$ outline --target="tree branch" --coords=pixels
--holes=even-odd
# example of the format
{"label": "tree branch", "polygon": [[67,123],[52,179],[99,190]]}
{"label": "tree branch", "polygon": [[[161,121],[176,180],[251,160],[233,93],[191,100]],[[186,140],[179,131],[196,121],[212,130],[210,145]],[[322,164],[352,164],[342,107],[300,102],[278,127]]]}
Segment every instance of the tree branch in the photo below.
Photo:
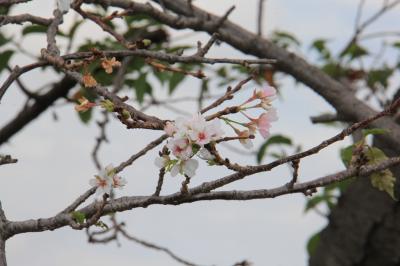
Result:
{"label": "tree branch", "polygon": [[[18,160],[13,158],[9,155],[0,155],[0,165],[9,164],[17,163]],[[0,211],[1,212],[1,208]],[[1,216],[0,217],[1,219]],[[1,215],[1,213],[0,214]]]}
{"label": "tree branch", "polygon": [[[103,208],[102,215],[115,212],[120,212],[140,207],[143,208],[153,205],[159,204],[164,205],[178,205],[191,202],[207,200],[247,200],[271,198],[283,195],[297,193],[305,193],[310,190],[344,180],[356,175],[365,176],[375,173],[396,165],[400,164],[400,157],[394,157],[382,161],[378,164],[350,168],[346,170],[330,175],[318,178],[308,182],[294,184],[292,187],[286,185],[272,189],[255,190],[247,191],[225,191],[209,192],[206,183],[193,188],[189,189],[188,193],[183,194],[180,192],[165,196],[142,196],[122,197],[114,200],[110,200]],[[53,217],[42,219],[13,222],[7,223],[5,227],[5,238],[7,239],[14,235],[29,232],[39,232],[48,230],[52,230],[69,225],[72,218],[69,214],[62,213]],[[86,217],[90,217],[98,211],[97,205],[93,203],[79,210],[79,212],[84,213]]]}
{"label": "tree branch", "polygon": [[50,91],[43,95],[39,96],[40,100],[38,100],[31,105],[26,108],[24,108],[18,113],[16,117],[4,126],[0,131],[0,145],[4,144],[7,141],[15,134],[37,117],[49,107],[57,100],[62,97],[66,96],[70,89],[71,89],[76,85],[75,81],[68,77],[64,77],[60,82],[56,83]]}
{"label": "tree branch", "polygon": [[[299,56],[289,52],[273,43],[256,35],[227,20],[219,29],[218,33],[221,41],[224,41],[241,51],[247,54],[251,54],[263,58],[273,58],[277,60],[276,65],[277,69],[292,76],[297,80],[303,82],[320,95],[336,109],[338,113],[353,121],[360,121],[376,113],[375,111],[358,99],[352,94],[351,90],[339,82],[333,79],[316,67],[312,66]],[[150,5],[141,4],[126,0],[99,0],[99,2],[128,10],[134,10],[135,13],[144,13],[156,19],[161,22],[178,29],[189,28],[199,31],[203,31],[213,34],[220,17],[214,15],[192,5],[188,5],[187,1],[181,0],[164,0],[164,5],[169,9],[180,15],[179,17],[164,13],[155,8]],[[400,151],[400,126],[396,124],[392,119],[384,118],[371,124],[372,127],[389,129],[391,133],[382,137],[395,148]],[[192,15],[185,17],[186,14]],[[86,0],[89,3],[93,1]]]}

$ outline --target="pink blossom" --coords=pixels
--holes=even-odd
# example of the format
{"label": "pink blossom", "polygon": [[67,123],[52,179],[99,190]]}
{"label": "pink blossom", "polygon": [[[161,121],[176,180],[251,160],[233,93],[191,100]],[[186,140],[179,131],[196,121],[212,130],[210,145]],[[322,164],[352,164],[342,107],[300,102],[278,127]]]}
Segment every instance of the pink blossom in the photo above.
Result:
{"label": "pink blossom", "polygon": [[215,140],[221,137],[224,132],[222,131],[220,123],[218,119],[215,119],[211,121],[206,121],[204,117],[199,113],[195,114],[190,122],[190,129],[188,130],[188,134],[191,140],[197,144],[201,146],[207,144],[211,141]]}
{"label": "pink blossom", "polygon": [[113,188],[117,188],[122,189],[127,183],[126,179],[116,175],[115,174],[112,178],[112,186]]}
{"label": "pink blossom", "polygon": [[254,90],[253,95],[254,98],[257,99],[274,98],[276,95],[276,89],[274,87],[267,85],[267,86],[262,89],[263,90],[258,91]]}
{"label": "pink blossom", "polygon": [[167,166],[168,162],[170,161],[170,157],[168,155],[164,155],[161,157],[157,157],[155,160],[155,165],[159,167],[159,168],[163,168],[163,167]]}
{"label": "pink blossom", "polygon": [[271,122],[278,120],[277,114],[275,109],[274,108],[270,108],[267,112],[261,114],[257,119],[251,118],[247,116],[251,121],[251,122],[247,124],[247,127],[254,130],[254,127],[256,127],[260,133],[264,138],[266,138],[270,135],[269,131],[271,127]]}
{"label": "pink blossom", "polygon": [[175,137],[169,141],[167,145],[167,146],[177,158],[184,160],[186,160],[190,158],[193,154],[192,153],[192,147],[190,143],[189,139],[185,138]]}
{"label": "pink blossom", "polygon": [[274,87],[267,85],[265,85],[267,86],[260,90],[255,90],[253,91],[253,95],[246,101],[241,105],[244,105],[257,99],[261,100],[261,104],[260,106],[265,109],[269,108],[271,104],[271,102],[275,99],[276,95],[276,90]]}
{"label": "pink blossom", "polygon": [[111,164],[107,166],[98,174],[100,175],[95,175],[95,178],[91,179],[89,182],[90,186],[97,187],[96,191],[96,195],[110,194],[113,187],[114,188],[118,188],[122,189],[122,187],[126,185],[127,181],[123,178],[119,176],[117,176],[115,172],[114,168]]}
{"label": "pink blossom", "polygon": [[174,123],[173,123],[169,121],[167,121],[165,127],[164,126],[164,131],[165,131],[167,135],[172,136],[173,136],[173,135],[177,130],[177,128]]}
{"label": "pink blossom", "polygon": [[239,141],[246,149],[250,149],[253,148],[253,144],[250,138],[250,134],[251,135],[255,134],[249,130],[245,130],[243,131],[239,131],[238,136],[241,137],[242,137]]}

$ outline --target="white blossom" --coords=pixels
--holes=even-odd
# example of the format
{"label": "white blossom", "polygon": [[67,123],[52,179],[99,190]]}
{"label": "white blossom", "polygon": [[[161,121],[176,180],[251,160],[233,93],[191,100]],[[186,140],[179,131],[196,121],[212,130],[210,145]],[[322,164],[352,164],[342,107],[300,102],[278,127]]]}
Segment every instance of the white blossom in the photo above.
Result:
{"label": "white blossom", "polygon": [[195,174],[196,169],[197,171],[198,165],[198,161],[194,159],[189,159],[187,160],[182,160],[181,162],[174,165],[171,170],[171,176],[175,176],[179,173],[186,175],[189,177],[193,177]]}
{"label": "white blossom", "polygon": [[113,188],[117,188],[122,189],[127,183],[126,179],[116,175],[114,175],[112,179],[112,186]]}
{"label": "white blossom", "polygon": [[114,188],[120,188],[120,189],[128,182],[123,178],[117,176],[114,170],[114,168],[111,164],[107,166],[97,175],[96,174],[94,178],[89,181],[90,186],[97,187],[96,192],[97,196],[105,194],[110,194],[113,187]]}
{"label": "white blossom", "polygon": [[154,162],[157,167],[161,168],[165,167],[170,160],[169,156],[167,155],[165,155],[161,157],[157,157]]}
{"label": "white blossom", "polygon": [[215,159],[215,156],[210,153],[206,148],[201,148],[198,153],[198,155],[201,159],[206,160],[211,160]]}
{"label": "white blossom", "polygon": [[193,154],[192,147],[190,143],[189,139],[185,138],[175,137],[168,141],[167,146],[177,158],[184,160],[186,160],[190,158]]}
{"label": "white blossom", "polygon": [[222,131],[220,122],[217,118],[211,121],[206,121],[204,117],[199,113],[194,115],[190,122],[190,128],[188,134],[191,140],[197,144],[201,146],[209,143],[214,140],[216,140],[222,136],[224,132]]}

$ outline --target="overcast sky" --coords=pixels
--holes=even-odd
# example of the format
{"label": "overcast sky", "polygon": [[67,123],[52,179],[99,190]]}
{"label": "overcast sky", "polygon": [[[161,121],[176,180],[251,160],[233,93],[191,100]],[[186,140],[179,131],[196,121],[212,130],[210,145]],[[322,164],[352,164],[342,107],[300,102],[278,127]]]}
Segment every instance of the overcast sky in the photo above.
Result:
{"label": "overcast sky", "polygon": [[[271,199],[242,202],[211,201],[177,206],[154,206],[144,209],[137,209],[118,215],[118,219],[126,222],[128,231],[136,236],[169,248],[184,258],[203,265],[228,266],[245,258],[257,265],[306,265],[307,255],[305,248],[307,238],[325,226],[326,220],[313,213],[304,214],[305,196],[298,194]],[[0,198],[10,221],[53,216],[88,188],[88,181],[96,172],[90,156],[98,131],[94,122],[84,126],[79,121],[73,107],[69,105],[47,111],[13,138],[10,143],[1,147],[0,152],[9,154],[19,159],[18,164],[0,167]],[[157,265],[170,266],[178,264],[165,255],[121,239],[119,248],[114,242],[107,245],[91,245],[87,243],[85,233],[65,228],[52,232],[18,235],[7,242],[8,265],[73,265],[77,266],[90,265],[106,266],[111,264],[153,266]],[[332,48],[340,48],[352,33],[357,1],[339,0],[324,1],[316,0],[303,1],[267,0],[265,7],[264,34],[277,29],[295,33],[305,47],[302,51],[305,57],[312,56],[306,48],[314,38],[322,37],[331,39]],[[325,101],[308,89],[288,79],[280,80],[282,97],[275,104],[281,119],[273,125],[272,132],[289,135],[306,149],[337,133],[339,129],[310,125],[309,116],[332,110]],[[127,130],[117,122],[113,121],[107,131],[112,143],[101,148],[101,162],[116,165],[144,147],[146,143],[158,137],[160,132]],[[122,174],[128,181],[127,187],[116,195],[145,195],[153,192],[158,174],[153,162],[158,150],[154,150],[135,162],[134,166],[126,169]],[[230,19],[248,29],[255,31],[257,0],[219,0],[199,0],[194,3],[216,14],[222,14],[233,4],[237,6]],[[338,148],[346,146],[347,142],[342,142],[313,157],[302,160],[300,175],[302,181],[328,174],[343,168],[338,157]],[[268,188],[286,183],[290,177],[287,166],[282,166],[270,173],[264,173],[252,176],[229,187],[239,189]],[[14,85],[7,92],[0,106],[0,126],[10,120],[21,107],[23,97]],[[229,172],[219,167],[210,168],[201,163],[198,173],[192,182],[193,186],[222,176]],[[35,0],[28,4],[19,6],[13,13],[31,12],[49,17],[53,6],[46,6],[50,1]],[[41,85],[57,78],[50,72],[35,71],[21,78],[34,89]],[[245,57],[226,45],[211,49],[209,56]],[[177,192],[182,177],[172,178],[167,174],[163,193]],[[390,29],[398,17],[400,9],[396,9],[376,26]],[[88,25],[78,32],[81,38],[99,38],[102,33],[93,29],[93,25]],[[36,55],[45,44],[36,38],[27,39],[24,43]],[[255,164],[254,158],[235,154],[223,149],[224,153],[235,161]],[[153,108],[148,111],[163,118],[175,119],[176,115],[162,108]],[[190,79],[179,88],[177,95],[190,95],[190,88],[198,85]],[[194,44],[197,40],[207,41],[207,34],[197,34],[178,42]],[[366,14],[370,14],[380,1],[367,1]],[[244,98],[254,89],[254,84],[246,86],[246,90],[239,96]],[[21,57],[15,57],[12,62],[22,64],[30,62]],[[154,87],[161,99],[165,94],[165,89]],[[191,112],[196,112],[191,103],[182,107]],[[65,18],[66,24],[75,15],[71,12]],[[11,36],[16,28],[8,27],[6,31]],[[4,81],[7,75],[4,71],[0,77],[0,81]],[[56,123],[53,118],[53,111],[59,116]],[[183,32],[174,32],[174,36],[183,36]]]}

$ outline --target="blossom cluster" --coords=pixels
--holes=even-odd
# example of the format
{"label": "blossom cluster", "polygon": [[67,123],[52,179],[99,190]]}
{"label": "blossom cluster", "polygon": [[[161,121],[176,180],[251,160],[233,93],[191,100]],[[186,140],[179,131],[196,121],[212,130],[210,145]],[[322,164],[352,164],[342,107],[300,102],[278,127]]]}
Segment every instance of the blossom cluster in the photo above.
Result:
{"label": "blossom cluster", "polygon": [[[278,120],[276,109],[272,106],[272,102],[276,97],[276,89],[273,87],[268,85],[261,90],[254,90],[253,95],[240,105],[241,113],[250,121],[246,123],[243,123],[224,118],[226,123],[232,127],[236,134],[240,137],[239,141],[246,149],[251,149],[253,146],[250,136],[255,134],[257,129],[263,138],[268,138],[270,134],[271,123]],[[253,118],[244,112],[249,109],[254,109],[256,108],[260,108],[264,110],[264,112],[260,114],[258,118]],[[242,130],[235,127],[233,124],[237,124],[246,128]],[[259,100],[259,103],[249,106],[249,104]]]}
{"label": "blossom cluster", "polygon": [[199,113],[194,115],[190,119],[182,118],[182,117],[175,120],[175,122],[167,122],[164,130],[171,137],[168,141],[167,146],[176,159],[171,159],[169,155],[164,155],[156,159],[156,165],[160,167],[165,167],[166,170],[171,172],[171,176],[176,176],[178,173],[186,175],[190,177],[194,176],[198,166],[198,160],[191,158],[197,154],[201,159],[208,160],[213,160],[213,155],[203,146],[222,137],[224,133],[221,128],[221,124],[219,119],[214,119],[211,121],[206,121],[203,115]]}
{"label": "blossom cluster", "polygon": [[[214,157],[205,146],[214,141],[221,139],[224,133],[221,127],[221,120],[231,127],[237,135],[240,142],[244,147],[249,148],[253,147],[251,140],[254,136],[255,132],[258,130],[262,137],[267,138],[270,134],[271,123],[278,119],[276,109],[272,107],[272,102],[276,97],[276,88],[267,86],[261,90],[254,90],[253,94],[242,105],[237,106],[241,113],[249,122],[242,122],[233,120],[223,115],[210,121],[206,121],[205,117],[199,113],[194,115],[190,118],[178,118],[173,122],[167,122],[164,129],[166,133],[170,136],[166,146],[175,158],[171,158],[169,154],[164,154],[160,157],[156,158],[155,162],[158,167],[163,168],[173,176],[175,176],[179,173],[193,178],[198,167],[198,161],[192,158],[196,155],[200,158],[209,161],[213,161]],[[245,112],[250,109],[262,109],[263,111],[258,118],[253,118]],[[241,130],[235,126],[238,125],[246,129]],[[260,101],[257,103],[253,102]]]}
{"label": "blossom cluster", "polygon": [[126,185],[127,181],[123,178],[119,176],[116,175],[113,165],[109,165],[103,169],[97,176],[96,174],[94,178],[89,181],[90,186],[97,187],[96,191],[96,195],[110,194],[113,188],[117,188],[121,189]]}

